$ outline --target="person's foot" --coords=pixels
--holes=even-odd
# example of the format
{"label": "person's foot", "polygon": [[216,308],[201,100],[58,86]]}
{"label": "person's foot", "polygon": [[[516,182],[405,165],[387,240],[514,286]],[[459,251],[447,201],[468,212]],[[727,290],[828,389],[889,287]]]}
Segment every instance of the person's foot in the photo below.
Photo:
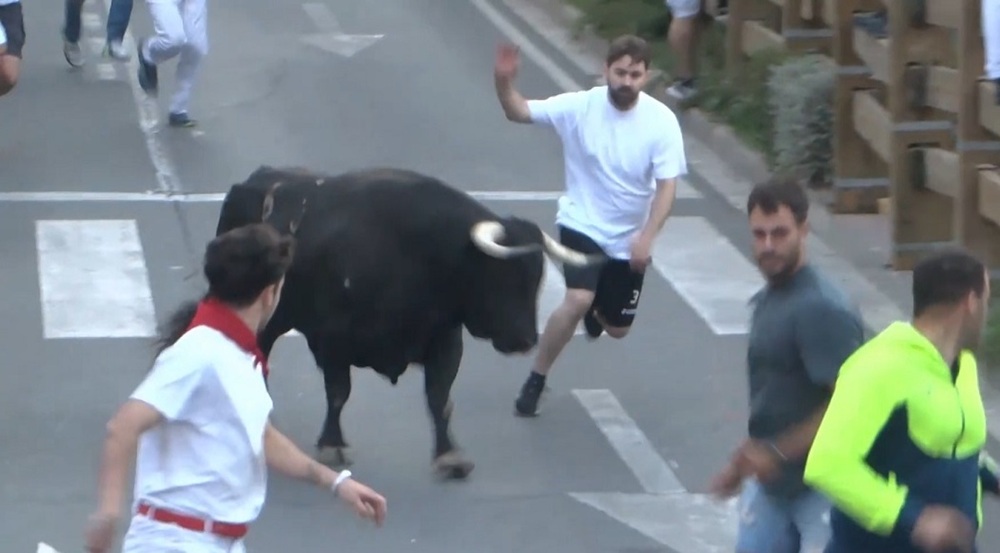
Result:
{"label": "person's foot", "polygon": [[78,68],[84,65],[85,61],[79,41],[75,42],[70,42],[65,35],[65,30],[62,34],[64,56],[67,62],[74,68]]}
{"label": "person's foot", "polygon": [[155,95],[158,90],[158,75],[156,65],[148,61],[143,54],[143,46],[146,40],[140,40],[137,44],[138,74],[138,81],[141,88],[148,94]]}
{"label": "person's foot", "polygon": [[537,415],[538,405],[541,395],[545,387],[545,376],[532,371],[531,372],[521,388],[520,393],[515,402],[516,415],[528,417]]}
{"label": "person's foot", "polygon": [[672,84],[667,90],[667,94],[676,99],[681,101],[689,99],[696,94],[697,89],[693,78],[688,78],[686,79],[681,79]]}
{"label": "person's foot", "polygon": [[186,113],[170,113],[168,117],[168,122],[170,126],[187,128],[196,126],[197,122]]}
{"label": "person's foot", "polygon": [[592,309],[585,314],[583,321],[584,327],[588,337],[592,340],[596,339],[602,335],[604,331],[603,325],[598,320],[596,317],[596,311]]}
{"label": "person's foot", "polygon": [[112,40],[107,42],[103,53],[107,57],[120,61],[127,61],[130,56],[120,40]]}

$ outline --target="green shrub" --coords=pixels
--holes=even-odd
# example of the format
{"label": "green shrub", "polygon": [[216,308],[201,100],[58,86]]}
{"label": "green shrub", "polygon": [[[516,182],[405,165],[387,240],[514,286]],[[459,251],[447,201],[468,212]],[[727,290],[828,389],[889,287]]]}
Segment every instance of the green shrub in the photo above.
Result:
{"label": "green shrub", "polygon": [[826,183],[832,173],[833,153],[833,104],[835,81],[835,67],[829,58],[819,55],[803,55],[790,58],[772,68],[767,84],[770,112],[773,122],[773,145],[775,170],[793,175],[814,185]]}

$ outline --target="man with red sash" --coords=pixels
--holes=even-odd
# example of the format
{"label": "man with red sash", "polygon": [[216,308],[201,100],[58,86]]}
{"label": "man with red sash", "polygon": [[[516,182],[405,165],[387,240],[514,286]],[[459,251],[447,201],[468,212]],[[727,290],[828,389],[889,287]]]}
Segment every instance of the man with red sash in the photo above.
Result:
{"label": "man with red sash", "polygon": [[263,379],[268,367],[255,336],[275,312],[294,249],[293,241],[265,224],[236,228],[209,242],[204,258],[204,272],[210,287],[203,301],[186,304],[172,317],[151,371],[107,425],[99,478],[98,508],[91,518],[86,537],[86,550],[91,553],[110,552],[115,527],[121,517],[126,471],[134,457],[136,466],[133,506],[123,546],[123,553],[184,552],[245,552],[243,539],[265,502],[268,469],[311,482],[333,492],[360,515],[381,526],[386,512],[386,500],[368,487],[351,479],[350,471],[337,472],[314,461],[274,427],[269,420],[273,405]]}

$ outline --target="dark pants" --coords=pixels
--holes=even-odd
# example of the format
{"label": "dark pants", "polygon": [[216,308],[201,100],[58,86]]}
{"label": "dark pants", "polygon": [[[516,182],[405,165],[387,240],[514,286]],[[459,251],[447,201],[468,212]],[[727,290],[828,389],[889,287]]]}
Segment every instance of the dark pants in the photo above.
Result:
{"label": "dark pants", "polygon": [[[121,41],[130,21],[134,0],[112,0],[107,19],[107,41]],[[64,36],[70,42],[75,43],[79,41],[81,33],[81,14],[84,0],[65,0],[65,15]]]}

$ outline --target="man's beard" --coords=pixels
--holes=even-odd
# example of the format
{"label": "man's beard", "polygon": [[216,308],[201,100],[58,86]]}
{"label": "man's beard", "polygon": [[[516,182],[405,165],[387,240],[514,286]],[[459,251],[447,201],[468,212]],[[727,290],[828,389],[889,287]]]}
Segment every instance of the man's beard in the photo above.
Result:
{"label": "man's beard", "polygon": [[639,94],[629,87],[623,86],[616,89],[609,87],[608,92],[611,102],[617,107],[622,109],[630,107]]}
{"label": "man's beard", "polygon": [[[776,285],[786,282],[792,277],[798,264],[799,256],[797,252],[793,252],[784,257],[777,254],[772,254],[767,257],[779,260],[782,264],[775,274],[764,272],[766,278],[771,284]],[[759,265],[761,260],[758,260]]]}

